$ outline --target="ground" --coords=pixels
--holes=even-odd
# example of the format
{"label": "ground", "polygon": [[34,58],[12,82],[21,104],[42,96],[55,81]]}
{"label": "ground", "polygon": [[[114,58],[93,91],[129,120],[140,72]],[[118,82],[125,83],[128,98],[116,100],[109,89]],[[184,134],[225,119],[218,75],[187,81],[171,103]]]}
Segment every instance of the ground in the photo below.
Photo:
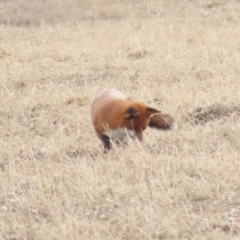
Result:
{"label": "ground", "polygon": [[[240,13],[240,1],[213,0],[203,1],[177,0],[165,1],[153,0],[149,1],[139,0],[128,1],[114,0],[83,1],[79,0],[0,0],[0,184],[0,239],[18,240],[23,239],[102,239],[106,240],[129,239],[240,239],[240,119],[239,115],[240,95]],[[106,88],[116,88],[127,96],[143,102],[175,117],[179,125],[177,130],[163,132],[147,128],[144,135],[144,143],[132,142],[125,148],[117,148],[105,155],[102,146],[95,134],[91,123],[90,112],[92,100],[97,93]]]}

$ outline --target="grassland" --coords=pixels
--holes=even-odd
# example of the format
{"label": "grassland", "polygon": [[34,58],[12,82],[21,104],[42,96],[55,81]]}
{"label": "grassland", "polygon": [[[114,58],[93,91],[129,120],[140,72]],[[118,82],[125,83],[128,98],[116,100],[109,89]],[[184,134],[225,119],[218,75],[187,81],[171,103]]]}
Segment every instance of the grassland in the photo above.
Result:
{"label": "grassland", "polygon": [[[239,114],[240,96],[240,2],[219,0],[200,1],[142,1],[99,0],[93,1],[55,0],[1,0],[0,5],[0,199],[0,239],[18,240],[67,239],[102,239],[106,240],[129,239],[240,239],[240,118]],[[178,130],[164,132],[148,129],[145,133],[144,143],[133,142],[126,149],[118,148],[107,154],[103,153],[102,145],[95,135],[91,124],[90,107],[95,94],[106,88],[117,88],[128,96],[146,103],[174,116],[180,125]],[[221,106],[224,111],[215,111]]]}

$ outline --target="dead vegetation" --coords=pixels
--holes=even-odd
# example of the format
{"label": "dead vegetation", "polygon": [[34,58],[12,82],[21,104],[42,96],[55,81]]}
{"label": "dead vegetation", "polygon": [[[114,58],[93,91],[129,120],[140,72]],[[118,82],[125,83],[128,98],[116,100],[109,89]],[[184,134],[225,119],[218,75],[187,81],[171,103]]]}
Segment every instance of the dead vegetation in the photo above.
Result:
{"label": "dead vegetation", "polygon": [[[0,2],[0,201],[0,239],[177,239],[240,239],[240,196],[239,192],[240,132],[239,108],[240,100],[239,62],[240,56],[239,1],[156,1],[132,1],[108,0],[92,1],[62,0],[50,1],[6,0]],[[102,153],[102,147],[91,126],[90,111],[92,100],[96,93],[105,88],[117,88],[131,98],[137,99],[176,117],[179,123],[179,129],[171,132],[161,132],[150,129],[146,130],[144,143],[133,142],[126,148],[117,148],[108,154]]]}

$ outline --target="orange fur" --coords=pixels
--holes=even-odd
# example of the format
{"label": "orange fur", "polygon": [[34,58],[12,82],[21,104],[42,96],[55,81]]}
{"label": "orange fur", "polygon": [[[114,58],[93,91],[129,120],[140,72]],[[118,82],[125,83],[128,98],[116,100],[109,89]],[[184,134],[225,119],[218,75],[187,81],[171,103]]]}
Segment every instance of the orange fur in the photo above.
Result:
{"label": "orange fur", "polygon": [[144,104],[140,102],[131,100],[126,98],[122,93],[113,89],[109,89],[111,90],[106,90],[98,94],[94,99],[91,112],[93,125],[98,137],[103,143],[105,149],[111,149],[110,139],[115,140],[122,139],[125,134],[123,129],[126,129],[130,135],[133,133],[141,142],[143,139],[143,132],[148,126],[153,127],[159,129],[170,129],[175,122],[173,118],[169,115],[161,114],[159,110],[149,107]]}

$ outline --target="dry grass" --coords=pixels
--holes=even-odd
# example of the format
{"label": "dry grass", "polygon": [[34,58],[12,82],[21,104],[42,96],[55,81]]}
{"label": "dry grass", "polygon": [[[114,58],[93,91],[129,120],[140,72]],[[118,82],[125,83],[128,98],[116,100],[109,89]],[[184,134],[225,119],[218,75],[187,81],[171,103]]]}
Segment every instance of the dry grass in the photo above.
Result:
{"label": "dry grass", "polygon": [[[240,239],[240,124],[239,115],[232,112],[221,117],[212,118],[203,125],[195,125],[185,120],[185,116],[199,107],[205,109],[215,104],[223,104],[227,106],[239,106],[240,102],[240,24],[240,1],[157,1],[124,1],[116,0],[88,1],[48,0],[44,1],[26,0],[1,0],[0,8],[0,122],[0,239],[132,239]],[[117,88],[128,96],[145,102],[175,116],[180,126],[177,131],[163,132],[148,129],[145,133],[145,141],[142,145],[134,141],[126,150],[117,149],[106,155],[91,126],[90,115],[91,102],[96,93],[105,88]]]}

